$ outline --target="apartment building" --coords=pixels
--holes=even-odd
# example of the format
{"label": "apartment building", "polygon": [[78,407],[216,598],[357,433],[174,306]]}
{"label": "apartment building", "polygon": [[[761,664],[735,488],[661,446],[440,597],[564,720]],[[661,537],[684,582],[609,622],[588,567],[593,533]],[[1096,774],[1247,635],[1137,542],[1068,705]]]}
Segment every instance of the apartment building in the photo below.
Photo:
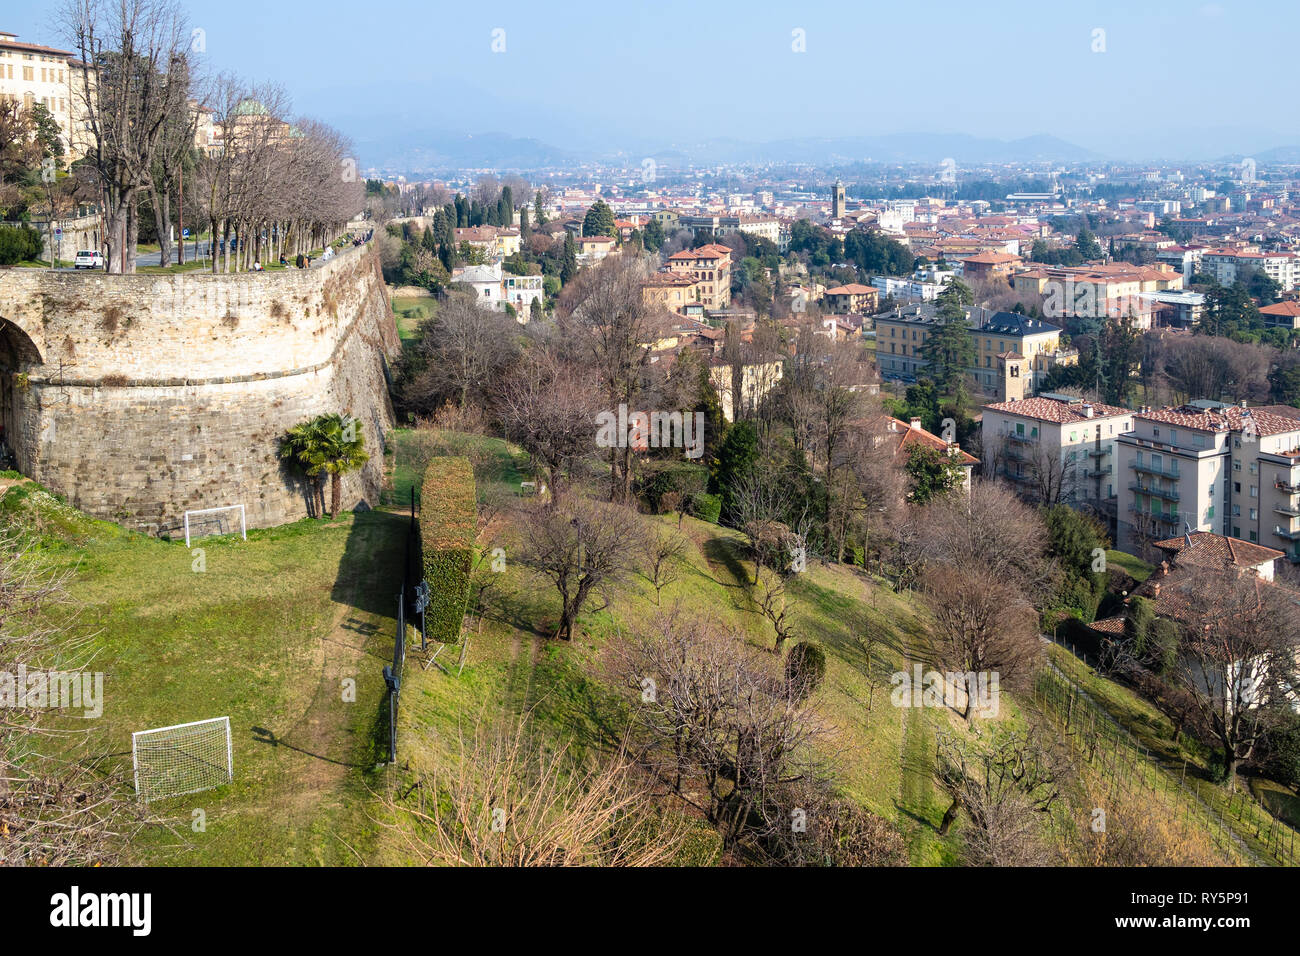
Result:
{"label": "apartment building", "polygon": [[[976,384],[991,393],[998,393],[1012,368],[1022,384],[1020,394],[1033,394],[1042,378],[1057,364],[1078,364],[1077,350],[1062,348],[1060,344],[1061,327],[1016,313],[996,312],[977,308],[968,313],[967,323],[975,348],[975,365],[968,370]],[[874,316],[877,364],[883,378],[911,381],[923,376],[928,362],[923,356],[922,349],[930,333],[941,323],[934,305],[922,304]]]}
{"label": "apartment building", "polygon": [[1133,429],[1133,410],[1051,393],[1016,401],[984,405],[981,426],[985,461],[1030,499],[1086,507],[1113,522],[1117,497],[1116,440]]}
{"label": "apartment building", "polygon": [[1268,253],[1223,249],[1206,250],[1202,257],[1201,271],[1211,275],[1222,285],[1233,285],[1239,276],[1244,279],[1252,271],[1260,272],[1275,280],[1284,291],[1293,291],[1300,283],[1300,257],[1293,253],[1275,252]]}
{"label": "apartment building", "polygon": [[692,276],[698,284],[699,300],[706,310],[724,309],[731,303],[731,248],[711,243],[695,249],[683,250],[669,257],[666,264],[670,271]]}
{"label": "apartment building", "polygon": [[[74,93],[73,53],[51,47],[20,42],[16,34],[0,31],[0,98],[19,103],[27,110],[38,104],[47,108],[59,126],[68,161],[79,158],[84,152],[75,141],[73,131],[83,125],[84,108],[81,98]],[[79,84],[81,80],[79,72],[74,81]]]}
{"label": "apartment building", "polygon": [[1133,431],[1117,438],[1115,459],[1119,497],[1117,543],[1122,550],[1138,553],[1148,544],[1189,530],[1209,531],[1284,550],[1292,561],[1300,561],[1300,420],[1269,410],[1244,408],[1211,401],[1196,401],[1182,407],[1134,412]]}

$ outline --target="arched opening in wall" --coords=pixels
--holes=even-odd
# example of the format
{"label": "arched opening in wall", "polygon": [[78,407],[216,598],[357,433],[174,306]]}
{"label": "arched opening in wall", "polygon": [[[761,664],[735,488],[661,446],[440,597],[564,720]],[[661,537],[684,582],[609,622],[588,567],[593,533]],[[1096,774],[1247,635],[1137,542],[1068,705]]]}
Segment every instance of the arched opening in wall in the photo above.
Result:
{"label": "arched opening in wall", "polygon": [[28,376],[42,364],[41,355],[31,338],[14,323],[0,317],[0,468],[22,470],[22,463],[29,461],[22,430],[23,408],[31,387]]}

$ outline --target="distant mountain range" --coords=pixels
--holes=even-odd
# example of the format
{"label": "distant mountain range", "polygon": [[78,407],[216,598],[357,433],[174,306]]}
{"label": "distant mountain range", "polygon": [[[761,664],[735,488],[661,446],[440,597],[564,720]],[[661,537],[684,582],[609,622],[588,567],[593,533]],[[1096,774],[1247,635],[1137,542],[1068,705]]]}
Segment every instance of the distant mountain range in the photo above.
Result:
{"label": "distant mountain range", "polygon": [[[646,158],[654,158],[662,167],[727,164],[804,164],[829,167],[867,162],[939,164],[949,158],[958,166],[1042,163],[1081,163],[1103,161],[1112,157],[1047,134],[1006,140],[955,133],[905,133],[849,137],[804,137],[758,142],[721,138],[690,142],[662,143],[647,138],[635,143],[557,146],[539,139],[496,132],[469,134],[407,128],[400,139],[387,132],[359,139],[357,144],[367,166],[416,174],[442,174],[466,169],[530,170],[622,161],[635,168]],[[1280,146],[1252,153],[1258,164],[1300,163],[1300,146]]]}
{"label": "distant mountain range", "polygon": [[1100,154],[1052,136],[1042,135],[1007,141],[961,134],[897,134],[855,137],[804,137],[760,143],[728,139],[657,145],[650,142],[592,149],[555,146],[540,140],[495,133],[441,135],[409,132],[403,142],[386,137],[358,141],[363,156],[374,157],[367,163],[391,169],[401,167],[415,172],[493,167],[499,169],[534,169],[596,161],[605,162],[620,158],[636,166],[645,156],[674,165],[711,165],[721,163],[802,163],[825,166],[867,162],[917,162],[937,164],[950,157],[957,165],[1044,162],[1084,162],[1102,158]]}

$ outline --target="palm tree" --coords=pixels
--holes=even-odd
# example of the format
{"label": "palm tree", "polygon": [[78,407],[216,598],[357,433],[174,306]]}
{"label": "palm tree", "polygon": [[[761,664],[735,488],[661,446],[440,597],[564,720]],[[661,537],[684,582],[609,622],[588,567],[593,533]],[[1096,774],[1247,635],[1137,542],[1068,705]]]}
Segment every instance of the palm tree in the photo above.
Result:
{"label": "palm tree", "polygon": [[324,513],[324,490],[322,478],[323,467],[325,460],[326,438],[323,427],[325,415],[294,426],[288,431],[281,442],[280,456],[285,459],[292,459],[311,481],[311,502],[318,516]]}
{"label": "palm tree", "polygon": [[331,518],[338,514],[341,504],[341,475],[360,469],[369,459],[369,454],[365,452],[360,420],[348,416],[333,414],[319,417],[316,421],[321,422],[325,440],[321,469],[330,476],[331,492]]}
{"label": "palm tree", "polygon": [[323,476],[329,474],[331,489],[330,517],[337,516],[341,505],[341,475],[357,470],[369,460],[358,420],[346,415],[329,414],[319,416],[290,429],[281,443],[281,457],[293,459],[309,478],[313,478],[321,510],[325,510]]}

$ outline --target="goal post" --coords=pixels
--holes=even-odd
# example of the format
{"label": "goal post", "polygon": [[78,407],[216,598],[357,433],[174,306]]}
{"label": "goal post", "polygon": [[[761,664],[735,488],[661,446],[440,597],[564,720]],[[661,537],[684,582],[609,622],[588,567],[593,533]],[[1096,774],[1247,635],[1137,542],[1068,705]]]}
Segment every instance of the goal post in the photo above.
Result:
{"label": "goal post", "polygon": [[[191,537],[191,517],[199,517],[217,514],[223,512],[238,511],[240,532],[243,540],[247,541],[246,526],[246,513],[244,504],[242,504],[203,509],[187,510],[183,513],[186,548],[190,547]],[[226,533],[220,531],[216,533]]]}
{"label": "goal post", "polygon": [[132,752],[136,793],[146,801],[201,792],[233,781],[233,753],[229,717],[219,717],[132,733]]}

